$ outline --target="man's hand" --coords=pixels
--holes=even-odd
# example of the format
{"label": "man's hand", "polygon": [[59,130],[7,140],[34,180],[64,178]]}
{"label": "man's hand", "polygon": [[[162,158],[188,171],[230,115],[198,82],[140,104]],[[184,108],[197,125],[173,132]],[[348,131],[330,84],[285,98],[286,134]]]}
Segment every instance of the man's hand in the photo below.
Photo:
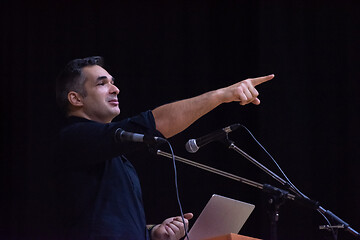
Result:
{"label": "man's hand", "polygon": [[259,105],[260,101],[257,97],[259,94],[255,87],[260,84],[267,81],[271,80],[275,76],[272,74],[267,76],[255,78],[250,78],[237,83],[227,87],[217,90],[222,94],[222,98],[224,103],[230,102],[237,101],[242,105],[245,105],[249,103],[254,103],[252,104]]}
{"label": "man's hand", "polygon": [[[176,216],[178,217],[172,217],[165,220],[160,224],[155,226],[152,230],[151,233],[151,240],[178,240],[184,236],[185,234],[185,230],[184,225],[180,216]],[[185,224],[186,230],[188,227],[188,220],[189,220],[193,217],[193,213],[186,213],[185,215],[184,213]]]}

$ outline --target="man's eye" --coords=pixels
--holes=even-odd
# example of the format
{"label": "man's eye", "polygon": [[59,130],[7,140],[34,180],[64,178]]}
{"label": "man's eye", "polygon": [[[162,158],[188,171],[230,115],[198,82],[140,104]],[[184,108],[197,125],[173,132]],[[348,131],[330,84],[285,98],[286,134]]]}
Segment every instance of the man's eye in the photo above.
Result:
{"label": "man's eye", "polygon": [[96,85],[100,86],[101,84],[101,86],[105,84],[104,82],[100,82]]}

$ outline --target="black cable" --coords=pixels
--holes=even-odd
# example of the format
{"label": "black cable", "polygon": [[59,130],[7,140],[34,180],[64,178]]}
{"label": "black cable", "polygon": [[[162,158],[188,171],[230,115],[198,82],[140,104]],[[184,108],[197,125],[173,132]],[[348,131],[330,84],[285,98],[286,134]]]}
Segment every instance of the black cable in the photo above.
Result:
{"label": "black cable", "polygon": [[178,187],[177,172],[176,164],[175,155],[173,151],[173,149],[169,141],[165,139],[170,149],[172,156],[173,165],[174,171],[175,191],[176,191],[177,200],[180,211],[181,216],[184,227],[185,233],[185,237],[189,240],[190,240],[188,234],[187,228],[185,222],[184,216],[181,203],[180,200]]}

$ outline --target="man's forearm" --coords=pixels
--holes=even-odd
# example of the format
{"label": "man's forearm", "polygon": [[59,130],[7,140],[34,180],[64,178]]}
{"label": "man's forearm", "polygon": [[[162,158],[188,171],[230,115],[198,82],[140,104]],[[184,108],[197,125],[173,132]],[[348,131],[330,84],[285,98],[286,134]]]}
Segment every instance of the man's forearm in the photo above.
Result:
{"label": "man's forearm", "polygon": [[157,108],[152,111],[155,119],[156,125],[157,130],[161,132],[167,138],[171,137],[184,130],[188,127],[198,119],[222,103],[219,93],[219,90],[215,90],[192,98],[186,99],[163,105]]}

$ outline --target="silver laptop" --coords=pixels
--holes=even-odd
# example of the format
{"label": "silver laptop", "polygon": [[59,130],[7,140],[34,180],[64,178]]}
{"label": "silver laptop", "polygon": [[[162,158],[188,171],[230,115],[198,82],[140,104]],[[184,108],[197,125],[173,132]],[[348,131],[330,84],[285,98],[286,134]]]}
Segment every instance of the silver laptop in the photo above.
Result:
{"label": "silver laptop", "polygon": [[229,198],[214,194],[209,201],[199,216],[190,230],[188,234],[190,240],[200,240],[219,236],[228,234],[233,233],[237,234],[240,230],[248,218],[255,207],[255,205],[243,202]]}

